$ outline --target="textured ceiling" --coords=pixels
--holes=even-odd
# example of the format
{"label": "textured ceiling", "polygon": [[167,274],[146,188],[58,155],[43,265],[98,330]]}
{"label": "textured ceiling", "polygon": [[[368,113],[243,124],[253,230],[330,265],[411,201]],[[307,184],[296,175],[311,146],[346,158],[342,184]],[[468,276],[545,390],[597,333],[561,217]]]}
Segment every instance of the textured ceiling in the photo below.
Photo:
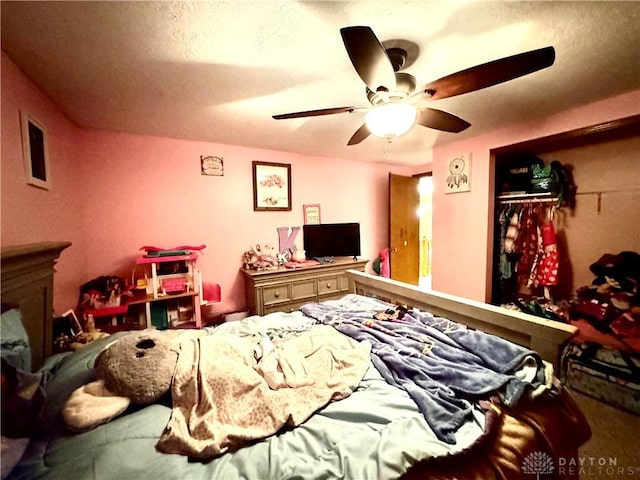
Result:
{"label": "textured ceiling", "polygon": [[[263,1],[177,2],[2,2],[2,49],[79,126],[362,160],[413,165],[428,161],[431,147],[488,132],[509,124],[529,120],[640,88],[640,2],[410,1],[391,0],[347,2]],[[352,67],[339,34],[341,26],[369,25],[384,45],[408,45],[410,57],[404,70],[416,76],[419,85],[477,64],[550,45],[556,48],[556,61],[552,67],[506,83],[456,97],[423,103],[430,107],[448,111],[473,124],[462,134],[445,133],[419,126],[390,143],[372,136],[358,145],[347,147],[347,141],[365,120],[362,112],[298,119],[272,120],[274,114],[339,106],[368,106],[363,82]]]}

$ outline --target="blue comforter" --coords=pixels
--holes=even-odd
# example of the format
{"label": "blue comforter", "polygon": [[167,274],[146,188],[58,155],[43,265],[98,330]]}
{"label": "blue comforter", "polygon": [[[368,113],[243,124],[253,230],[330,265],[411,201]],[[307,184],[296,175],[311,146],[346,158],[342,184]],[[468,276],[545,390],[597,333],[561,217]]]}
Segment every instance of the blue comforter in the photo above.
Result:
{"label": "blue comforter", "polygon": [[[66,401],[74,390],[96,378],[93,366],[96,357],[108,343],[126,333],[118,333],[88,345],[73,353],[57,354],[42,368],[52,374],[45,386],[48,400],[40,434],[31,440],[23,457],[8,478],[12,480],[48,480],[71,479],[95,480],[126,479],[202,480],[207,479],[357,479],[398,478],[420,459],[453,455],[467,449],[482,435],[483,415],[479,410],[456,434],[456,445],[440,442],[406,392],[387,383],[372,365],[358,387],[348,398],[327,404],[300,426],[286,430],[206,462],[195,461],[183,455],[161,453],[156,446],[171,416],[171,398],[147,406],[135,405],[111,421],[86,432],[74,433],[65,429],[61,411]],[[288,314],[279,312],[262,317],[251,317],[238,322],[230,322],[206,331],[210,335],[260,336],[276,340],[308,329],[316,322],[298,312]]]}
{"label": "blue comforter", "polygon": [[[463,325],[425,313],[410,311],[394,319],[393,305],[355,295],[348,295],[342,299],[331,302],[307,304],[301,308],[305,314],[333,327],[359,341],[368,341],[372,346],[372,361],[386,381],[405,390],[416,403],[429,425],[441,440],[451,443],[455,442],[454,432],[472,415],[472,400],[501,391],[504,403],[510,406],[515,404],[527,387],[544,378],[541,359],[535,352],[495,336],[467,329]],[[527,361],[537,366],[534,382],[522,379],[513,373]],[[390,315],[378,315],[387,309]]]}

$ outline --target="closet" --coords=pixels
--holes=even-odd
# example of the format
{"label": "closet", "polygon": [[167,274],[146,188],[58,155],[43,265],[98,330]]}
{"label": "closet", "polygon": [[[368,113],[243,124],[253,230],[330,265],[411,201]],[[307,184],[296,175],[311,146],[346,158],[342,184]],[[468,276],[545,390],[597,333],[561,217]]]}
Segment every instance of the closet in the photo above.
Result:
{"label": "closet", "polygon": [[502,194],[498,199],[497,219],[499,227],[499,255],[496,267],[500,284],[500,293],[499,304],[508,303],[518,296],[542,296],[551,301],[551,287],[557,285],[559,278],[559,255],[555,230],[555,221],[557,209],[562,207],[559,199],[556,195],[546,198],[533,195],[529,198],[505,198]]}
{"label": "closet", "polygon": [[[493,172],[493,221],[491,302],[497,305],[509,303],[518,297],[548,297],[553,303],[569,299],[578,287],[590,283],[593,276],[588,267],[605,253],[615,254],[625,250],[640,251],[640,114],[622,119],[507,146],[492,150],[491,157]],[[560,199],[553,193],[505,192],[504,183],[505,173],[525,158],[537,158],[547,165],[554,161],[560,162],[571,178],[576,188],[573,198]],[[508,227],[517,220],[519,236],[526,235],[515,243],[521,250],[510,254],[504,250]],[[542,272],[538,268],[557,264],[557,279],[550,278],[550,272]]]}

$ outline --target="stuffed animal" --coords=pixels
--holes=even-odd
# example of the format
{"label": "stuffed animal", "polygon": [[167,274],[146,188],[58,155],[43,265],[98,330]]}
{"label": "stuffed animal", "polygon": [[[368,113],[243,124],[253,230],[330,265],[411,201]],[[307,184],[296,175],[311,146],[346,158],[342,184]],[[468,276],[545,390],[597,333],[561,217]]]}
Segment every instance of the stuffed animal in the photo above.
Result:
{"label": "stuffed animal", "polygon": [[151,403],[158,400],[169,391],[173,374],[178,356],[178,350],[166,336],[154,330],[149,330],[124,336],[101,352],[97,358],[94,367],[98,378],[103,380],[106,388],[111,391],[128,398],[133,404],[142,404]]}
{"label": "stuffed animal", "polygon": [[75,390],[67,401],[63,409],[63,417],[66,427],[73,431],[85,431],[107,422],[120,415],[132,404],[144,405],[158,401],[170,391],[175,367],[177,362],[180,342],[204,334],[204,331],[194,330],[184,332],[178,331],[160,331],[149,329],[129,333],[113,341],[97,356],[94,366],[97,379]]}
{"label": "stuffed animal", "polygon": [[266,249],[259,244],[257,244],[247,251],[243,253],[242,260],[244,268],[250,270],[261,270],[274,269],[278,267],[280,263],[278,258],[266,252]]}

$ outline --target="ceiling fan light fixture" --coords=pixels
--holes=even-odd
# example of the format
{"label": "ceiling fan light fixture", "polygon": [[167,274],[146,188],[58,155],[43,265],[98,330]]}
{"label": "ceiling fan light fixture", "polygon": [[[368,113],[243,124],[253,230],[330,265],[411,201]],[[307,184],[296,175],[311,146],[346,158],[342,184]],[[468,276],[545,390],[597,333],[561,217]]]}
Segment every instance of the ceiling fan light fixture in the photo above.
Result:
{"label": "ceiling fan light fixture", "polygon": [[365,119],[367,127],[373,135],[384,138],[389,140],[402,135],[409,131],[415,122],[417,114],[416,108],[410,104],[395,102],[389,102],[375,107],[366,114]]}

